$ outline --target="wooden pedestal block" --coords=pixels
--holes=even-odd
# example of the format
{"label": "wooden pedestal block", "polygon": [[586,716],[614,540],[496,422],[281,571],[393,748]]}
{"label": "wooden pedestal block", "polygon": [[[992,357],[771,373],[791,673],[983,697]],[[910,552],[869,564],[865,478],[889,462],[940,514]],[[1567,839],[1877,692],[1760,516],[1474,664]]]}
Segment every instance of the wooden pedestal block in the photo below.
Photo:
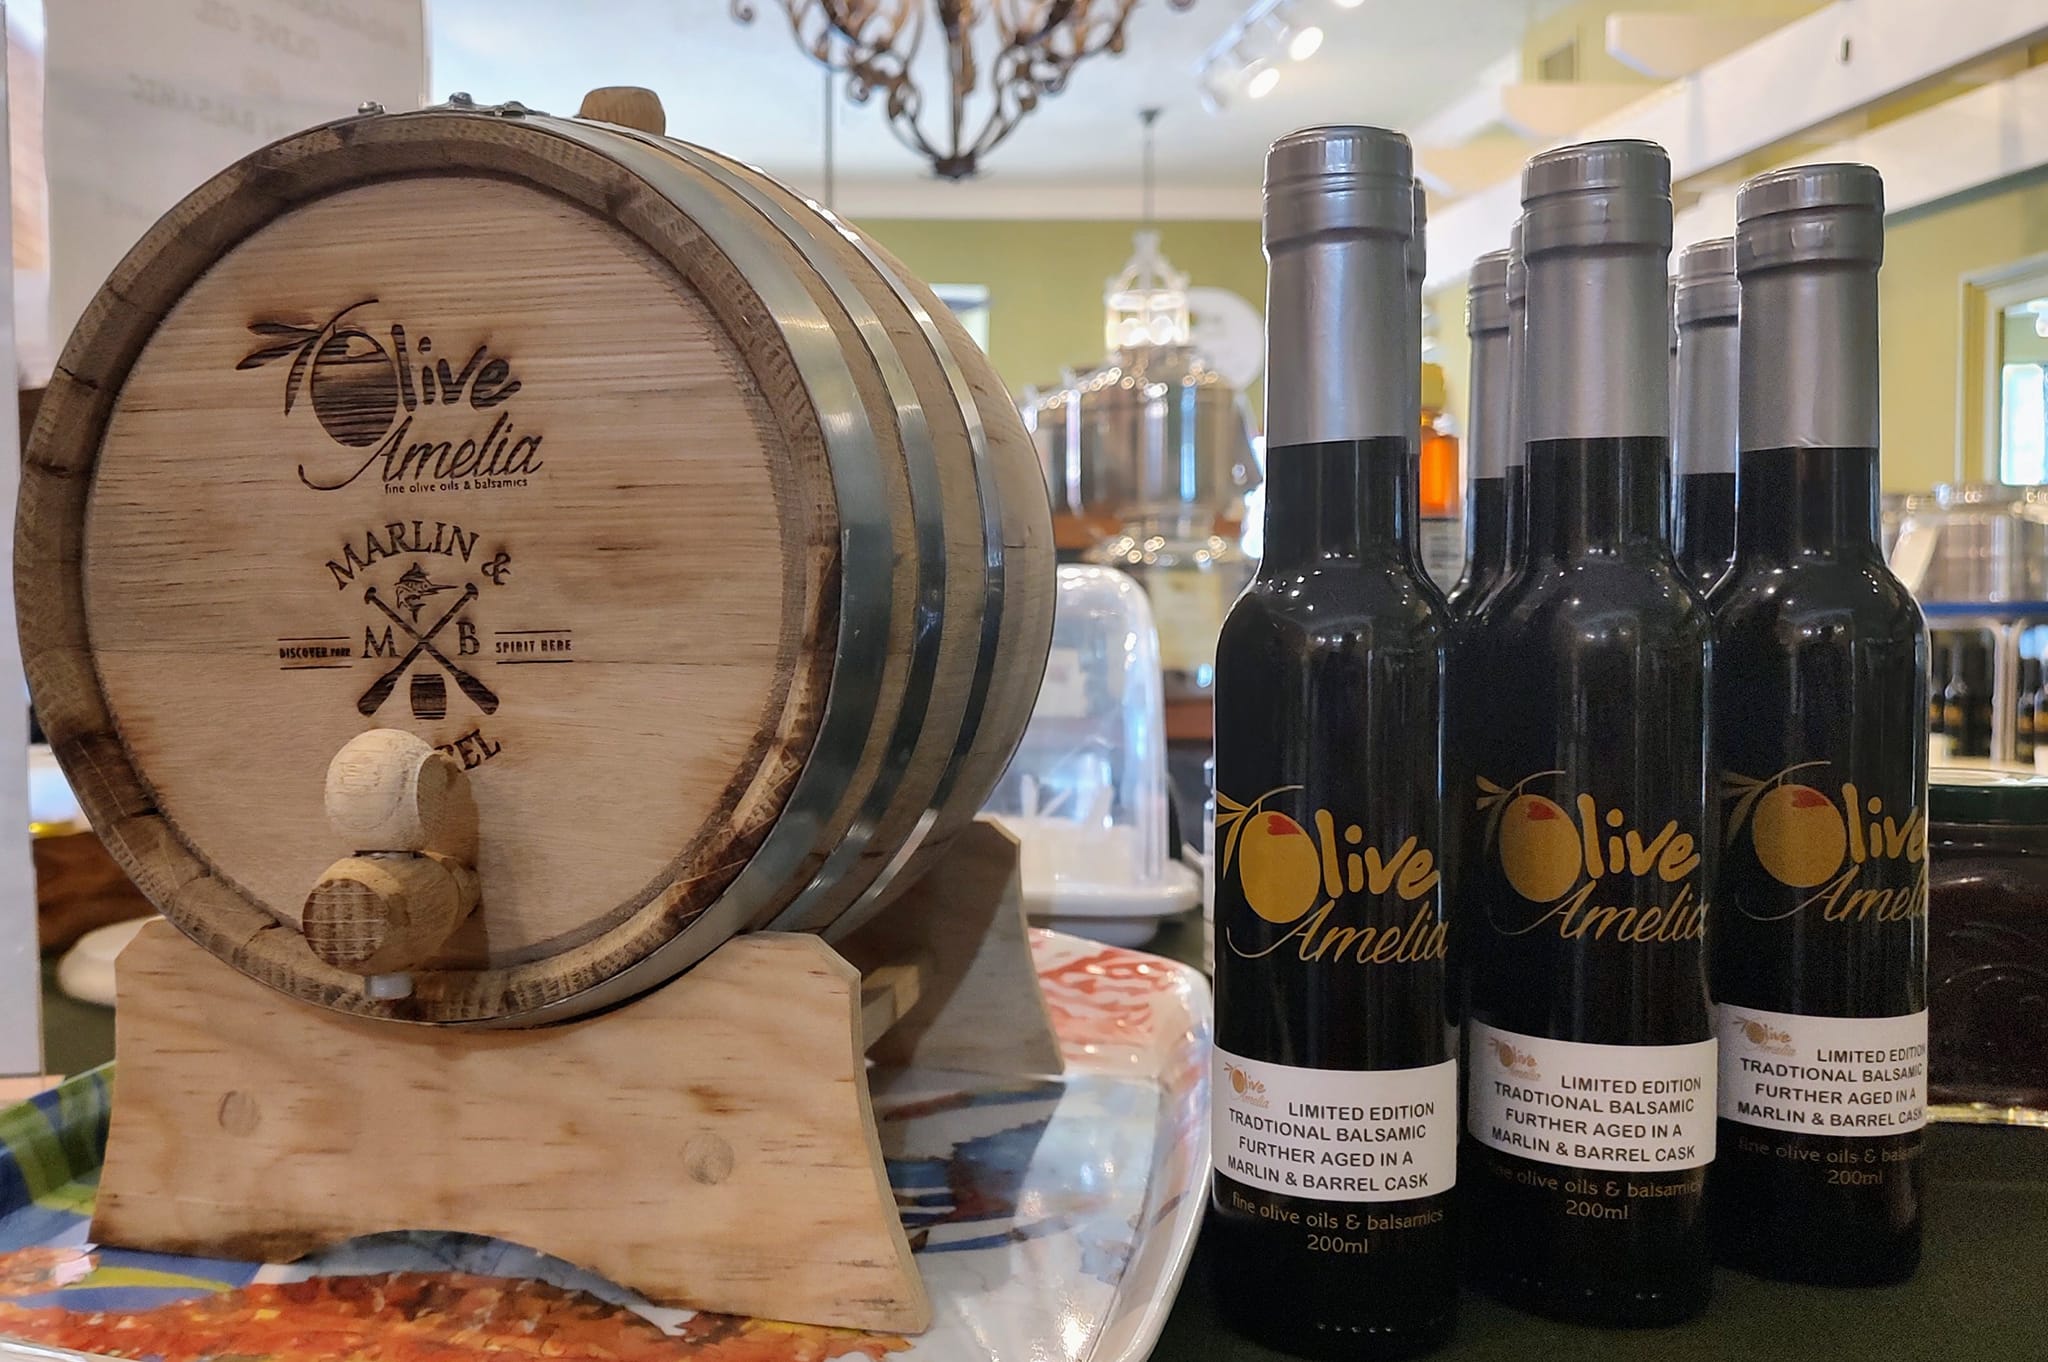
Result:
{"label": "wooden pedestal block", "polygon": [[888,1062],[996,1072],[1057,1072],[1059,1059],[1033,972],[1017,890],[1015,842],[981,824],[922,882],[844,945],[867,977],[815,935],[762,933],[733,939],[670,985],[600,1016],[532,1030],[475,1030],[366,1021],[310,1006],[244,978],[158,921],[145,929],[118,961],[118,1088],[93,1234],[103,1244],[215,1256],[285,1260],[366,1233],[403,1229],[456,1230],[507,1239],[590,1268],[660,1303],[833,1325],[912,1333],[929,1326],[930,1306],[895,1209],[870,1106],[863,1051],[886,1033]]}

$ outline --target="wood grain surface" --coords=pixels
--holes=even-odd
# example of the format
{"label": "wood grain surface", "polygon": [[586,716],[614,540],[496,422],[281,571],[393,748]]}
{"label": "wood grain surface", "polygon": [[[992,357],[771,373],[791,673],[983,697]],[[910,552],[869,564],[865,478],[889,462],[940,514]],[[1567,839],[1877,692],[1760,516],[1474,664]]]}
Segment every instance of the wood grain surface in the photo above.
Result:
{"label": "wood grain surface", "polygon": [[92,1230],[95,1242],[231,1258],[285,1260],[364,1233],[427,1228],[497,1236],[575,1262],[663,1304],[896,1332],[927,1328],[931,1312],[885,1177],[860,1050],[863,1000],[859,975],[814,935],[762,933],[729,942],[681,980],[603,1016],[552,1027],[499,1031],[393,1026],[303,1006],[236,974],[158,922],[146,928],[118,961],[120,1082]]}

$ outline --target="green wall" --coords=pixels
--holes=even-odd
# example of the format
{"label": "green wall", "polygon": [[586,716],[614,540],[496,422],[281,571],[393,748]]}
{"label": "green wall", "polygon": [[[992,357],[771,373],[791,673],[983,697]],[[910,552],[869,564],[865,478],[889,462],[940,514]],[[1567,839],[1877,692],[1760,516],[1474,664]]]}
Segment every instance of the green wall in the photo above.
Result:
{"label": "green wall", "polygon": [[1903,214],[1888,221],[1885,263],[1880,275],[1882,425],[1885,486],[1890,490],[1923,489],[1939,482],[1982,478],[1987,455],[1981,447],[1961,451],[1957,450],[1963,277],[2048,251],[2048,179],[2038,178],[1926,212]]}
{"label": "green wall", "polygon": [[[2048,176],[2034,178],[1936,209],[1897,216],[1888,224],[1887,259],[1880,277],[1882,325],[1881,346],[1885,483],[1892,490],[1920,489],[1958,477],[1956,444],[1962,277],[2048,250]],[[984,284],[991,290],[991,356],[1012,389],[1053,381],[1062,366],[1083,366],[1101,359],[1101,288],[1129,257],[1132,222],[873,220],[862,223],[922,277],[935,282]],[[1263,307],[1264,268],[1256,222],[1192,221],[1161,224],[1165,252],[1197,284],[1229,288]],[[1455,416],[1462,418],[1465,381],[1462,289],[1450,289],[1430,300]],[[1963,477],[1980,477],[1985,452],[1965,451]]]}
{"label": "green wall", "polygon": [[[1135,221],[1062,221],[914,220],[870,218],[859,223],[920,277],[934,283],[986,285],[990,291],[990,358],[1011,389],[1053,383],[1062,367],[1080,368],[1098,363],[1105,354],[1102,335],[1104,285],[1130,259]],[[1221,287],[1238,293],[1263,311],[1266,274],[1256,221],[1170,221],[1157,224],[1165,256],[1197,286]]]}

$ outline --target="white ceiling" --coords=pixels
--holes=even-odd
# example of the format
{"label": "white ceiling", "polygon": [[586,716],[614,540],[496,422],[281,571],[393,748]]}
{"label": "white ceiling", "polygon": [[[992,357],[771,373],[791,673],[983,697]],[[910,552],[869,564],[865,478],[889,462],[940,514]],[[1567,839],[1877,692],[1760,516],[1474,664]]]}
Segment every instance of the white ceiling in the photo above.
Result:
{"label": "white ceiling", "polygon": [[[1321,50],[1303,64],[1285,63],[1280,86],[1263,101],[1238,100],[1214,117],[1199,105],[1194,68],[1202,53],[1245,9],[1245,0],[1199,0],[1183,13],[1162,0],[1139,0],[1124,55],[1093,57],[1077,67],[1065,92],[1044,101],[985,161],[982,176],[963,185],[936,182],[921,159],[893,139],[878,108],[833,100],[839,207],[853,213],[923,216],[1134,216],[1138,210],[1139,108],[1159,105],[1159,211],[1163,216],[1255,215],[1262,153],[1272,139],[1297,126],[1334,121],[1410,126],[1462,93],[1477,71],[1516,45],[1531,18],[1559,7],[1564,0],[1368,0],[1348,10],[1329,0],[1295,0],[1299,21],[1321,24],[1327,35]],[[429,8],[432,96],[463,90],[486,102],[513,99],[553,112],[572,112],[592,85],[645,85],[662,96],[671,134],[748,160],[814,193],[822,181],[824,74],[794,44],[781,0],[751,0],[757,16],[750,26],[734,21],[728,0],[431,0]]]}

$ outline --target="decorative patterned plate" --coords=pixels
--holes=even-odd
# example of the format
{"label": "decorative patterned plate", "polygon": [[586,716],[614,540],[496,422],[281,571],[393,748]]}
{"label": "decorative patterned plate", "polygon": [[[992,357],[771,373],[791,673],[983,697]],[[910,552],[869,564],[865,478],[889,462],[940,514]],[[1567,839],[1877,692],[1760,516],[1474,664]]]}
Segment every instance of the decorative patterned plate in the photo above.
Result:
{"label": "decorative patterned plate", "polygon": [[893,1187],[934,1302],[935,1325],[916,1339],[656,1308],[588,1273],[505,1242],[434,1233],[376,1235],[286,1266],[98,1249],[86,1239],[115,1082],[112,1065],[0,1113],[0,1358],[114,1357],[175,1362],[317,1362],[358,1357],[397,1362],[459,1362],[488,1358],[608,1359],[617,1362],[919,1362],[989,1357],[1014,1362],[1143,1362],[1181,1281],[1202,1213],[1208,1160],[1207,1085],[1211,1006],[1207,984],[1194,969],[1156,957],[1034,930],[1033,952],[1069,1069],[1060,1079],[997,1080],[916,1070],[874,1073],[871,1084]]}

